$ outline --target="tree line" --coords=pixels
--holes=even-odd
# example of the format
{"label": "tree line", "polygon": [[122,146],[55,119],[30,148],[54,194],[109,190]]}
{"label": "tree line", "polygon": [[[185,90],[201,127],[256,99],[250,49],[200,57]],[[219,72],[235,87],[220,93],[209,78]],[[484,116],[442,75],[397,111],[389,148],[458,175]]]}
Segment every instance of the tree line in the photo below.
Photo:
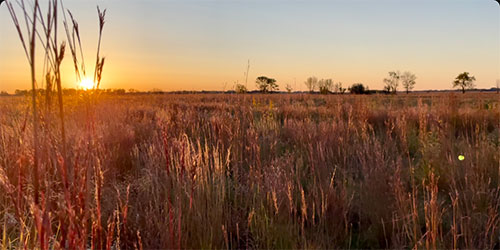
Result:
{"label": "tree line", "polygon": [[[362,83],[355,83],[348,87],[344,87],[342,82],[335,82],[331,79],[318,79],[316,76],[308,77],[304,83],[310,93],[331,94],[343,94],[347,92],[354,94],[371,94],[375,93],[396,94],[401,85],[407,94],[413,90],[416,84],[417,77],[412,73],[408,71],[401,73],[397,71],[388,72],[388,77],[383,79],[385,85],[383,90],[371,90]],[[459,88],[464,94],[466,90],[473,89],[476,78],[467,72],[463,72],[456,77],[452,83],[454,88]],[[279,87],[276,79],[271,78],[264,76],[260,76],[256,78],[256,86],[258,91],[264,93],[270,93],[279,91]],[[100,89],[94,91],[99,93],[112,94],[139,93],[165,93],[159,89],[154,89],[146,92],[142,92],[134,89],[124,90],[126,89]],[[68,88],[70,89],[62,89],[63,95],[75,95],[84,93],[85,90]],[[236,83],[234,92],[239,93],[244,93],[249,92],[245,85]],[[17,89],[14,94],[19,96],[32,94],[32,90],[21,90]],[[290,84],[286,84],[285,90],[290,93],[294,90]],[[45,94],[46,89],[37,89],[37,93],[41,94]],[[9,94],[4,91],[0,91],[0,96],[8,96]]]}
{"label": "tree line", "polygon": [[[314,93],[318,92],[322,94],[326,94],[335,93],[342,94],[348,91],[353,94],[366,94],[379,92],[396,94],[401,85],[407,94],[413,90],[416,84],[416,75],[409,71],[402,72],[398,71],[389,71],[387,77],[383,79],[385,85],[382,91],[370,90],[362,83],[355,83],[346,89],[340,81],[336,83],[331,79],[318,79],[316,76],[308,77],[304,83],[310,93]],[[260,76],[256,78],[256,86],[259,91],[263,93],[270,93],[278,91],[279,89],[276,79],[265,76]],[[471,75],[467,72],[463,72],[456,77],[453,82],[453,88],[460,88],[464,94],[466,90],[474,88],[475,77]],[[245,93],[249,91],[244,84],[235,84],[235,93]],[[287,92],[292,92],[293,90],[290,84],[287,84],[285,88]]]}

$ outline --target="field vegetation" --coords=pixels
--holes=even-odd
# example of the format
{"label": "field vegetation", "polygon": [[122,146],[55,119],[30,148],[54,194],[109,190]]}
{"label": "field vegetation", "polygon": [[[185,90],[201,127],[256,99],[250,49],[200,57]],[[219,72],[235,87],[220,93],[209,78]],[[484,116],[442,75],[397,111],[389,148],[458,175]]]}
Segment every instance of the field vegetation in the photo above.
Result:
{"label": "field vegetation", "polygon": [[[65,96],[64,116],[66,129],[64,142],[59,128],[58,109],[45,107],[46,97],[38,94],[40,131],[38,145],[38,194],[35,193],[33,124],[29,112],[32,97],[0,97],[0,246],[6,248],[273,248],[500,248],[499,118],[500,112],[498,96],[494,93],[381,95],[244,94],[140,95],[95,95],[89,91],[77,96]],[[40,196],[38,204],[33,198]]]}

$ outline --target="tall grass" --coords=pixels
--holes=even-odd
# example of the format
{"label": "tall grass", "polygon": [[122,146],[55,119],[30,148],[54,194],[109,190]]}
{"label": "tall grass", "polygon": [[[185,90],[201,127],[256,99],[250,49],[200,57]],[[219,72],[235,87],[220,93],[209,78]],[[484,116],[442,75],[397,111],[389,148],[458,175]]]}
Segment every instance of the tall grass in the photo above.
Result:
{"label": "tall grass", "polygon": [[[98,96],[94,108],[95,128],[90,141],[87,127],[80,125],[86,118],[87,101],[78,97],[66,97],[66,122],[69,143],[67,161],[73,163],[75,184],[57,185],[53,180],[63,180],[53,171],[42,172],[42,188],[52,184],[52,194],[42,192],[46,206],[46,227],[36,227],[36,215],[20,208],[20,217],[16,215],[18,168],[26,169],[30,164],[23,156],[33,142],[18,142],[27,136],[22,133],[24,98],[1,98],[0,155],[2,188],[10,195],[1,195],[0,219],[7,231],[3,245],[19,246],[21,240],[30,246],[41,246],[27,228],[20,234],[21,225],[43,231],[51,247],[75,246],[99,248],[416,248],[498,248],[499,216],[498,142],[500,113],[496,96],[487,94],[466,94],[462,100],[453,95],[426,95],[398,96],[230,95],[170,95]],[[21,177],[25,192],[31,192],[32,180]],[[458,155],[464,155],[466,160],[458,161]]]}
{"label": "tall grass", "polygon": [[[62,248],[85,248],[89,237],[96,240],[97,245],[91,245],[98,248],[111,247],[111,242],[118,240],[113,233],[104,234],[101,218],[99,202],[96,209],[92,208],[91,191],[88,183],[95,182],[96,194],[100,193],[101,182],[99,176],[102,172],[98,164],[74,160],[74,152],[70,152],[72,158],[68,158],[66,135],[66,124],[61,77],[61,67],[66,47],[66,41],[58,39],[59,12],[63,13],[66,32],[74,62],[76,76],[80,78],[80,69],[85,75],[85,64],[77,66],[76,47],[75,40],[77,39],[83,63],[83,52],[76,22],[72,15],[73,29],[72,35],[66,20],[65,10],[61,0],[50,0],[43,11],[38,1],[7,1],[7,6],[27,57],[31,72],[32,94],[31,104],[33,117],[32,129],[33,138],[31,143],[23,139],[27,121],[23,123],[22,134],[18,136],[17,146],[23,148],[20,152],[8,154],[7,159],[16,158],[17,153],[25,154],[27,157],[18,154],[15,164],[5,160],[2,166],[2,183],[15,205],[15,221],[20,224],[14,228],[17,237],[17,247]],[[105,17],[105,12],[98,8],[99,26],[99,43],[94,77],[98,86],[101,80],[104,61],[100,56],[100,46]],[[39,45],[44,53],[43,64],[43,78],[39,83],[36,78],[37,62],[35,55]],[[52,88],[57,87],[58,115],[54,116],[52,108]],[[41,104],[39,86],[43,84],[45,80],[45,112],[39,113]],[[13,247],[12,242],[4,238],[2,246]],[[53,117],[59,117],[59,128],[56,129]],[[107,222],[108,227],[115,226],[115,220]],[[24,20],[24,24],[18,19],[19,12]],[[90,233],[87,225],[93,225]],[[8,171],[17,173],[15,177]],[[94,176],[88,175],[94,170]],[[7,229],[2,234],[7,236]],[[114,218],[118,219],[118,211]]]}
{"label": "tall grass", "polygon": [[[38,205],[39,201],[38,189],[39,189],[38,163],[39,157],[39,146],[38,133],[39,128],[38,111],[36,103],[36,76],[35,78],[36,70],[35,57],[36,37],[37,11],[39,4],[37,0],[34,3],[31,19],[28,13],[29,11],[25,5],[24,1],[18,2],[19,5],[24,14],[26,30],[27,30],[25,34],[21,29],[21,25],[13,7],[12,3],[8,2],[6,3],[17,31],[29,63],[31,77],[32,97],[33,127],[34,156],[33,159],[33,174],[35,194],[35,204]],[[25,41],[25,35],[29,39]]]}

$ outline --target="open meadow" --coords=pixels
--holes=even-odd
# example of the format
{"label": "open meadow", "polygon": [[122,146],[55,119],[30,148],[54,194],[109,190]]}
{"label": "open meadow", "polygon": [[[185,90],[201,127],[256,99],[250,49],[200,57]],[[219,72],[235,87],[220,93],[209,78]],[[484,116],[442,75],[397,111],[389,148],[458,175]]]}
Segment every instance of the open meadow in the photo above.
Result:
{"label": "open meadow", "polygon": [[62,139],[57,112],[43,95],[38,98],[40,128],[38,136],[38,173],[33,173],[34,138],[28,97],[0,97],[0,245],[5,248],[192,248],[500,248],[500,208],[499,99],[496,93],[457,93],[374,95],[267,94],[159,94],[93,95],[90,91],[81,95],[64,96],[65,144]]}
{"label": "open meadow", "polygon": [[241,0],[237,1],[175,0],[166,1],[38,0],[0,0],[0,250],[13,249],[360,249],[500,249],[500,150],[499,1],[451,0],[429,1],[412,0],[348,1],[343,0],[273,1]]}

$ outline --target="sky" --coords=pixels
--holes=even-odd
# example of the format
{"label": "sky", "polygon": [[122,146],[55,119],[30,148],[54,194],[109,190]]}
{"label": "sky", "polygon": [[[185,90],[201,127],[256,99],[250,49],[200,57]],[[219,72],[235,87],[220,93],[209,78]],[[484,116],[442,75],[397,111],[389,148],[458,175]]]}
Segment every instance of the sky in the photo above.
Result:
{"label": "sky", "polygon": [[[98,20],[96,6],[107,9],[101,52],[106,58],[101,87],[143,90],[161,89],[166,91],[185,90],[230,90],[237,83],[245,84],[245,71],[250,60],[247,89],[255,89],[255,80],[259,75],[275,78],[282,91],[288,83],[296,90],[306,90],[304,83],[307,77],[330,78],[346,87],[356,83],[363,83],[371,89],[382,89],[389,71],[412,71],[417,77],[416,90],[435,89],[451,89],[453,79],[460,73],[466,71],[475,76],[477,88],[492,88],[500,77],[500,5],[492,0],[273,0],[64,0],[64,7],[72,11],[80,26],[87,70],[92,73],[97,43]],[[11,92],[31,87],[28,64],[5,3],[0,6],[0,90]],[[64,88],[78,88],[70,53],[66,53],[62,70]],[[42,55],[38,54],[38,69],[42,64]]]}

